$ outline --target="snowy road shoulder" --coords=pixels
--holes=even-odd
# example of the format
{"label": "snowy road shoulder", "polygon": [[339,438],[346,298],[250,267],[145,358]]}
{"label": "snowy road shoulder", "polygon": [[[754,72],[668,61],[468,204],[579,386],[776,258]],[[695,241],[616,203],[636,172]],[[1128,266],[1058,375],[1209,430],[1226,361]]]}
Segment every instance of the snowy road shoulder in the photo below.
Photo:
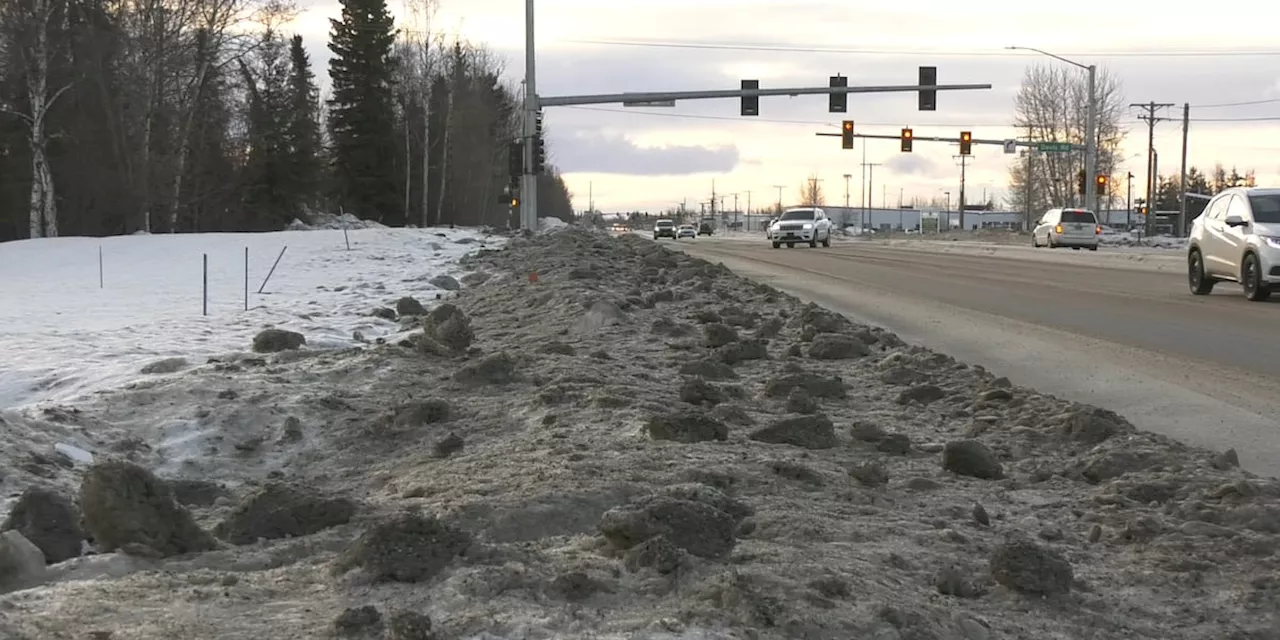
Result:
{"label": "snowy road shoulder", "polygon": [[[472,229],[374,229],[319,229],[250,234],[139,235],[101,238],[76,237],[0,243],[0,343],[7,345],[0,359],[0,410],[43,402],[67,402],[146,377],[185,368],[178,359],[141,372],[161,359],[184,358],[193,364],[210,355],[248,349],[255,333],[268,326],[299,331],[308,336],[308,348],[339,348],[356,344],[356,331],[369,340],[401,330],[394,321],[370,315],[377,307],[393,307],[400,296],[411,295],[427,301],[457,286],[454,263],[462,256],[479,248],[499,248],[505,239]],[[203,297],[206,259],[208,298]]]}

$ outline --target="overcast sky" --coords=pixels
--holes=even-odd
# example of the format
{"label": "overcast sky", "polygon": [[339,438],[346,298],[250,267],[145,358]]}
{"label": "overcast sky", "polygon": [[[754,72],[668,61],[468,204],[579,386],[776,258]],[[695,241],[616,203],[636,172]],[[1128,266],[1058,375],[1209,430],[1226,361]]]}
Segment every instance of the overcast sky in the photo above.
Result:
{"label": "overcast sky", "polygon": [[[1181,147],[1181,104],[1192,104],[1188,163],[1208,169],[1215,163],[1255,170],[1260,183],[1280,184],[1280,50],[1274,36],[1280,10],[1253,5],[1250,20],[1233,20],[1229,29],[1192,29],[1181,11],[1146,0],[1107,6],[1104,15],[1089,9],[1090,3],[1065,3],[1033,12],[1023,0],[905,0],[897,3],[839,0],[647,0],[537,0],[538,93],[546,96],[638,91],[737,89],[742,78],[759,79],[762,88],[827,85],[829,75],[847,75],[851,85],[915,84],[919,65],[937,65],[940,84],[966,83],[993,84],[992,91],[939,92],[936,112],[918,112],[914,92],[851,95],[848,115],[828,113],[826,96],[761,98],[759,117],[740,117],[738,99],[683,102],[672,108],[631,109],[616,105],[548,108],[545,117],[551,161],[563,169],[578,208],[586,208],[589,190],[600,210],[662,210],[685,200],[692,206],[715,191],[746,206],[749,190],[754,208],[778,200],[793,201],[808,174],[820,175],[830,204],[843,204],[847,173],[854,207],[860,202],[863,149],[841,150],[839,138],[814,136],[818,131],[837,132],[842,118],[856,120],[858,132],[895,135],[909,125],[917,136],[956,137],[963,129],[982,139],[1012,138],[1013,99],[1026,66],[1039,63],[1062,64],[1042,56],[1004,50],[1011,45],[1039,48],[1107,69],[1121,80],[1126,102],[1177,103],[1160,114],[1175,119],[1157,124],[1155,140],[1162,174],[1177,173]],[[900,192],[906,200],[958,193],[960,170],[956,146],[918,141],[912,154],[900,154],[896,140],[869,140],[864,153],[873,170],[872,202],[896,207]],[[432,28],[485,45],[505,58],[511,82],[523,80],[524,3],[519,0],[442,0]],[[968,169],[969,201],[988,193],[1003,196],[1011,158],[999,147],[975,145]],[[327,20],[340,14],[338,2],[302,0],[304,12],[295,25],[309,45],[320,81],[327,85]],[[1130,108],[1123,124],[1131,130],[1124,148],[1138,198],[1145,183],[1146,126]],[[402,0],[390,0],[393,14],[407,15]],[[646,44],[590,44],[586,40]]]}

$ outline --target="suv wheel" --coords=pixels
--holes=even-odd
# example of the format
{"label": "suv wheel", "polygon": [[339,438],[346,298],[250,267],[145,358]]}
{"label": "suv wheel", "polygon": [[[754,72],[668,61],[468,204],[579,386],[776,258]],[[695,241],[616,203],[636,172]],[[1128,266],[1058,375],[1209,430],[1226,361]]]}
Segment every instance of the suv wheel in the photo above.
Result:
{"label": "suv wheel", "polygon": [[1206,274],[1204,269],[1203,258],[1199,250],[1193,250],[1189,253],[1188,260],[1188,280],[1191,293],[1195,295],[1207,295],[1211,293],[1216,282]]}
{"label": "suv wheel", "polygon": [[1246,253],[1241,270],[1241,283],[1246,298],[1251,301],[1264,301],[1269,298],[1271,291],[1263,284],[1261,270],[1257,257],[1252,253]]}

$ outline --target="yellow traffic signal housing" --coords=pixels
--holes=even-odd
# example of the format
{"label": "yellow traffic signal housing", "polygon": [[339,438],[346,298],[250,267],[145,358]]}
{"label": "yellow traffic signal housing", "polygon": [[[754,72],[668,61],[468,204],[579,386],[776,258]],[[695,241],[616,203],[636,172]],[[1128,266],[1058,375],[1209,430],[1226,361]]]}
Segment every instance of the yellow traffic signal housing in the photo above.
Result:
{"label": "yellow traffic signal housing", "polygon": [[901,131],[901,152],[912,152],[913,142],[913,132],[911,128],[903,128]]}
{"label": "yellow traffic signal housing", "polygon": [[842,123],[842,149],[854,149],[854,121],[850,120],[844,120]]}
{"label": "yellow traffic signal housing", "polygon": [[972,136],[971,132],[967,131],[962,131],[960,135],[960,155],[971,155]]}

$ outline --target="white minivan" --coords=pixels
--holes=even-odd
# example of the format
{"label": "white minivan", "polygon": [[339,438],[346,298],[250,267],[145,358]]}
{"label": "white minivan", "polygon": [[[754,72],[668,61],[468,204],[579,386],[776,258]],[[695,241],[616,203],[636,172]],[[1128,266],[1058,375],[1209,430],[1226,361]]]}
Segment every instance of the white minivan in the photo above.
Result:
{"label": "white minivan", "polygon": [[1084,248],[1097,251],[1102,230],[1094,213],[1085,209],[1055,208],[1045,213],[1034,228],[1032,235],[1033,246],[1050,248],[1067,247],[1077,250]]}

